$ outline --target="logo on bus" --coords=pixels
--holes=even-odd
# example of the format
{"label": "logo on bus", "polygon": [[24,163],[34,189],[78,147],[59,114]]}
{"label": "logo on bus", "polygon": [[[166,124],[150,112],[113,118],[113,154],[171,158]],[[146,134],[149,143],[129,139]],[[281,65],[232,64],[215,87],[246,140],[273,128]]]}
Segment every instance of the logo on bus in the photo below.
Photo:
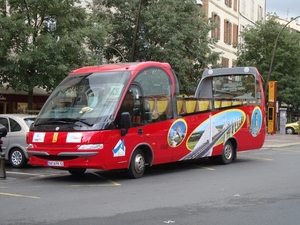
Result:
{"label": "logo on bus", "polygon": [[261,129],[262,125],[262,112],[260,108],[259,107],[255,107],[252,113],[251,120],[251,124],[250,131],[253,137],[256,137],[259,133]]}
{"label": "logo on bus", "polygon": [[169,146],[174,147],[176,147],[180,145],[183,141],[186,135],[187,131],[187,125],[186,121],[182,119],[178,119],[172,124],[170,130],[169,128],[168,137],[168,142]]}

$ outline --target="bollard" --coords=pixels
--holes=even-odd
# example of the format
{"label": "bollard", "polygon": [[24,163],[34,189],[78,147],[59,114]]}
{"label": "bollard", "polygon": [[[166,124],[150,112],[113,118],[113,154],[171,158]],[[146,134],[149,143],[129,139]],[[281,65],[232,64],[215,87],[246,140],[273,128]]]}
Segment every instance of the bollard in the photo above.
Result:
{"label": "bollard", "polygon": [[0,151],[0,178],[6,178],[5,162],[5,153]]}

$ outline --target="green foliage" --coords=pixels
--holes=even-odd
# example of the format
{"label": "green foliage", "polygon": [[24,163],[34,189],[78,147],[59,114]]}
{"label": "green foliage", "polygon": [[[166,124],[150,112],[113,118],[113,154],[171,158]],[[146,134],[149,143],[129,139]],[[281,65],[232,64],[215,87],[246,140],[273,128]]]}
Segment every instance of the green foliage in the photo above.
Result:
{"label": "green foliage", "polygon": [[[0,14],[0,24],[1,29],[0,36],[0,71],[1,81],[9,83],[9,86],[16,90],[24,90],[32,93],[33,87],[37,86],[44,88],[48,91],[52,91],[70,71],[78,67],[89,64],[95,64],[95,59],[94,50],[96,46],[103,46],[104,38],[106,35],[106,24],[94,16],[87,13],[86,9],[79,6],[80,0],[29,0],[25,1],[13,0],[7,0],[9,12]],[[32,105],[32,96],[29,96],[28,108],[31,109]]]}
{"label": "green foliage", "polygon": [[277,97],[280,104],[284,103],[290,105],[297,109],[300,107],[300,98],[299,94],[300,80],[300,56],[299,58],[300,50],[300,35],[287,27],[283,29],[284,25],[280,25],[276,20],[276,16],[273,15],[267,20],[263,22],[258,22],[254,25],[247,27],[241,35],[245,42],[238,46],[238,56],[237,65],[242,66],[248,65],[257,67],[266,82],[267,82],[275,42],[278,35],[280,34],[275,52],[272,71],[269,81],[277,81],[278,91],[278,95]]}
{"label": "green foliage", "polygon": [[[171,64],[177,75],[181,86],[182,93],[193,93],[196,85],[200,78],[203,70],[219,58],[219,53],[213,53],[210,45],[215,41],[208,37],[208,34],[214,26],[196,4],[195,0],[166,0],[162,1],[154,0],[133,0],[129,1],[119,0],[94,0],[95,8],[95,13],[99,17],[109,19],[111,24],[112,29],[107,39],[107,47],[105,51],[105,57],[109,62],[124,61],[144,61],[149,60],[167,62]],[[107,7],[101,7],[102,4]]]}

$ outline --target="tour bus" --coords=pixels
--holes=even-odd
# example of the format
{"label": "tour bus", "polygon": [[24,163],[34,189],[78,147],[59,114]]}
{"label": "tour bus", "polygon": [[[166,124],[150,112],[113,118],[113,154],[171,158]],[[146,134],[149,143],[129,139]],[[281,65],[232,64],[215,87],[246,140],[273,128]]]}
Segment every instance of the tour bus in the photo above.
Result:
{"label": "tour bus", "polygon": [[49,97],[27,134],[29,161],[31,165],[67,170],[73,175],[82,175],[88,169],[111,170],[125,170],[131,179],[143,176],[146,167],[166,163],[207,158],[215,163],[228,164],[237,159],[237,152],[251,150],[260,149],[264,143],[266,130],[265,111],[265,103],[262,80],[258,70],[253,67],[245,67],[210,69],[204,72],[193,96],[185,97],[179,93],[179,84],[175,73],[168,63],[148,61],[142,62],[98,65],[80,68],[71,72],[58,86]]}

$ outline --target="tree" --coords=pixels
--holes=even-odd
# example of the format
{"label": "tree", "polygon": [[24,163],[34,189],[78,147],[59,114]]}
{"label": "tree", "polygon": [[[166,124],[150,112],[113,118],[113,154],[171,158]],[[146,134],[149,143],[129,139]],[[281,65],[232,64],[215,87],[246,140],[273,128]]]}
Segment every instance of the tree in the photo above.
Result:
{"label": "tree", "polygon": [[[271,77],[270,80],[277,81],[278,94],[277,99],[280,105],[283,103],[291,105],[297,110],[300,106],[300,97],[298,93],[300,93],[300,60],[299,56],[300,52],[300,37],[298,33],[288,28],[285,28],[279,37],[276,52],[274,59]],[[268,20],[255,23],[255,25],[248,26],[241,34],[244,42],[238,46],[238,54],[237,65],[243,66],[248,65],[257,67],[266,82],[267,81],[269,69],[274,47],[274,43],[278,35],[283,28],[276,20],[277,16],[271,14]]]}
{"label": "tree", "polygon": [[[211,46],[215,41],[209,38],[208,34],[215,25],[209,20],[196,4],[195,0],[166,0],[162,1],[156,0],[132,0],[128,1],[120,0],[94,0],[95,8],[95,12],[99,17],[109,19],[112,27],[112,30],[107,38],[105,54],[105,58],[110,62],[123,61],[144,61],[148,60],[168,62],[176,72],[181,86],[182,93],[193,93],[196,85],[200,78],[203,70],[207,68],[210,64],[214,64],[219,59],[219,53],[213,52]],[[116,49],[123,54],[121,55],[116,52]]]}
{"label": "tree", "polygon": [[94,63],[93,53],[96,46],[103,46],[104,38],[106,35],[106,26],[104,22],[96,21],[92,14],[88,14],[85,8],[79,7],[80,0],[57,0],[53,1],[43,0],[28,0],[24,1],[14,0],[6,0],[7,6],[0,11],[0,71],[1,81],[9,84],[9,86],[16,90],[23,90],[28,91],[28,109],[32,109],[32,105],[33,89],[35,86],[44,88],[48,91],[53,90],[64,77],[72,70],[83,65]]}

